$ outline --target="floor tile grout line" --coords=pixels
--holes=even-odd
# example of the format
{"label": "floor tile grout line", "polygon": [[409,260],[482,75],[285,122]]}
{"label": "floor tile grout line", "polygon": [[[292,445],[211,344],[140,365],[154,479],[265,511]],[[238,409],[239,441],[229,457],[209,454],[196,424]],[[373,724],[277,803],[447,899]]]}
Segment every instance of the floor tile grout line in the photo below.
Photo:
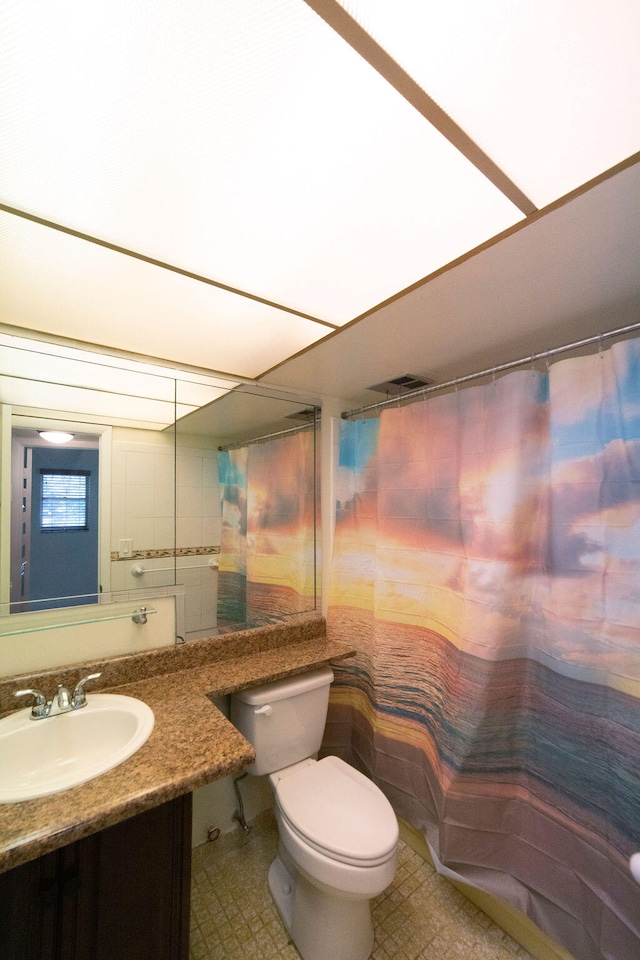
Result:
{"label": "floor tile grout line", "polygon": [[[270,896],[267,885],[268,868],[277,851],[277,830],[272,813],[257,818],[250,839],[227,834],[220,841],[195,848],[192,857],[191,960],[301,960],[290,940]],[[413,850],[400,841],[397,873],[392,885],[372,903],[376,943],[370,960],[514,960],[533,960],[524,949],[442,877]]]}

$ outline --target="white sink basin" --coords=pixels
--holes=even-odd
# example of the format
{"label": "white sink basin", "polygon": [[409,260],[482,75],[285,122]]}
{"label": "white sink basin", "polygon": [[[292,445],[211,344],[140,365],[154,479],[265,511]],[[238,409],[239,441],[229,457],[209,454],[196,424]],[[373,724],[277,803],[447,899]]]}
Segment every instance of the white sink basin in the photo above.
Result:
{"label": "white sink basin", "polygon": [[88,695],[87,704],[81,709],[38,720],[30,719],[31,707],[20,710],[0,720],[0,803],[22,801],[59,792],[92,779],[120,764],[138,750],[150,736],[154,725],[154,714],[146,704],[134,698],[112,694]]}

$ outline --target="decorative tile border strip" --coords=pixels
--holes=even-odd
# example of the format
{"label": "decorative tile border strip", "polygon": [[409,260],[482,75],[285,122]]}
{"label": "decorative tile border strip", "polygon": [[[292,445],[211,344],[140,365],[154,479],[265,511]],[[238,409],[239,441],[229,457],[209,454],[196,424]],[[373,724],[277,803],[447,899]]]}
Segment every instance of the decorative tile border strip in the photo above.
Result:
{"label": "decorative tile border strip", "polygon": [[220,545],[213,546],[174,548],[167,548],[143,550],[133,550],[130,556],[125,557],[121,557],[118,551],[112,551],[110,555],[111,561],[125,561],[162,558],[177,558],[193,556],[199,556],[216,555],[220,553]]}

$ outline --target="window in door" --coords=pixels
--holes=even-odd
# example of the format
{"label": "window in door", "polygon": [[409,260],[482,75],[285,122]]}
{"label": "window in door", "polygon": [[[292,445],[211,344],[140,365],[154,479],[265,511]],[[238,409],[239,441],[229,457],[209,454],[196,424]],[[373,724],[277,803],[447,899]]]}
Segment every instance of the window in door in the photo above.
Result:
{"label": "window in door", "polygon": [[41,468],[42,482],[40,512],[40,526],[42,531],[88,530],[89,486],[90,471],[80,470],[58,470]]}

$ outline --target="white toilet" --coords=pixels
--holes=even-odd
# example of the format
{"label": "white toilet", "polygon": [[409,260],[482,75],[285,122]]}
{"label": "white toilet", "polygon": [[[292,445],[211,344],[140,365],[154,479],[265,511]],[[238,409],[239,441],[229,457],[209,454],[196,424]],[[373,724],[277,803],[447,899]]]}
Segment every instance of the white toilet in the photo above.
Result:
{"label": "white toilet", "polygon": [[312,758],[320,748],[326,720],[332,671],[326,667],[232,695],[231,720],[255,748],[257,761],[246,769],[257,776],[267,774],[275,795],[280,840],[278,855],[269,870],[269,888],[283,920],[303,960],[368,960],[374,944],[370,900],[384,891],[395,875],[399,831],[397,820],[389,801],[373,782],[337,757],[330,756],[318,761]]}

